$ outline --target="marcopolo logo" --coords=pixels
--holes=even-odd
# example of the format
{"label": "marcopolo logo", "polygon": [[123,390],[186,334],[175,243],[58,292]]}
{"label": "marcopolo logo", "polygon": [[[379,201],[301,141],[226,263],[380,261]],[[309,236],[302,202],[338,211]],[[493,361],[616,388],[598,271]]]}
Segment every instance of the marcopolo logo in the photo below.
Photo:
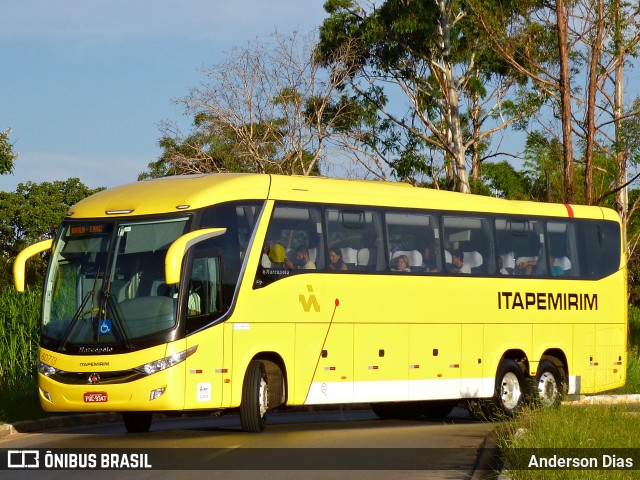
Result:
{"label": "marcopolo logo", "polygon": [[8,450],[7,455],[7,468],[18,468],[22,469],[27,468],[39,468],[40,464],[40,452],[37,450]]}

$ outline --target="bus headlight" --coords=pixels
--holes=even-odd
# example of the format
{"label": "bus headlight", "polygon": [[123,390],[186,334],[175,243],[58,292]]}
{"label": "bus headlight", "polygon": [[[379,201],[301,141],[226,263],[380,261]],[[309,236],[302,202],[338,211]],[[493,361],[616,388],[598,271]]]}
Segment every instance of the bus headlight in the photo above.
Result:
{"label": "bus headlight", "polygon": [[160,371],[164,370],[182,362],[197,350],[197,345],[186,350],[145,364],[133,369],[146,375],[151,375]]}
{"label": "bus headlight", "polygon": [[38,372],[48,377],[52,376],[59,372],[59,370],[38,360],[37,362],[37,366]]}

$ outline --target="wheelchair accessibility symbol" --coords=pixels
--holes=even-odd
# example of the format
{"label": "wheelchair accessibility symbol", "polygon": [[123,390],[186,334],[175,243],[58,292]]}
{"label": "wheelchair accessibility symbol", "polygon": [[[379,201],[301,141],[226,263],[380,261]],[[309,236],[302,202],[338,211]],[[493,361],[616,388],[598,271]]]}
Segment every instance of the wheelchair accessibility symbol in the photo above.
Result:
{"label": "wheelchair accessibility symbol", "polygon": [[99,321],[99,333],[104,335],[108,334],[112,332],[112,321],[109,319],[104,319]]}

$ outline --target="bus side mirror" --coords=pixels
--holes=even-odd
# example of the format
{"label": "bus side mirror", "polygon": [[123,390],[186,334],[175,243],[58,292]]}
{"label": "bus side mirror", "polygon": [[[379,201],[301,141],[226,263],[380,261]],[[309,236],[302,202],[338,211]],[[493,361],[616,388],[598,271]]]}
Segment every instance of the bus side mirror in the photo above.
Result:
{"label": "bus side mirror", "polygon": [[223,234],[226,232],[227,228],[208,228],[190,232],[178,238],[172,243],[167,252],[165,259],[165,282],[169,285],[178,283],[180,279],[182,261],[188,250],[190,248],[198,243]]}
{"label": "bus side mirror", "polygon": [[15,289],[19,292],[23,292],[25,287],[25,278],[26,260],[46,250],[50,250],[53,244],[52,238],[47,240],[41,241],[30,246],[21,251],[17,256],[13,268],[13,276]]}

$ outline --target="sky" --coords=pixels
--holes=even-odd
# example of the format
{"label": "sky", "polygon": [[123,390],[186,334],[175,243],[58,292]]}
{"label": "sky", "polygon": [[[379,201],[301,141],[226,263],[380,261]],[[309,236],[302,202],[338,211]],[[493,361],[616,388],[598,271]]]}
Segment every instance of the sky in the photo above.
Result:
{"label": "sky", "polygon": [[32,0],[26,1],[0,0],[0,132],[11,128],[9,139],[18,155],[13,174],[0,176],[0,191],[15,191],[18,183],[63,180],[76,176],[90,188],[114,186],[134,181],[161,152],[157,144],[161,135],[159,124],[165,121],[177,122],[187,132],[191,121],[174,101],[183,97],[205,80],[203,69],[222,61],[231,49],[267,37],[275,31],[284,34],[297,30],[305,33],[319,26],[326,15],[322,7],[325,0],[68,0]]}

